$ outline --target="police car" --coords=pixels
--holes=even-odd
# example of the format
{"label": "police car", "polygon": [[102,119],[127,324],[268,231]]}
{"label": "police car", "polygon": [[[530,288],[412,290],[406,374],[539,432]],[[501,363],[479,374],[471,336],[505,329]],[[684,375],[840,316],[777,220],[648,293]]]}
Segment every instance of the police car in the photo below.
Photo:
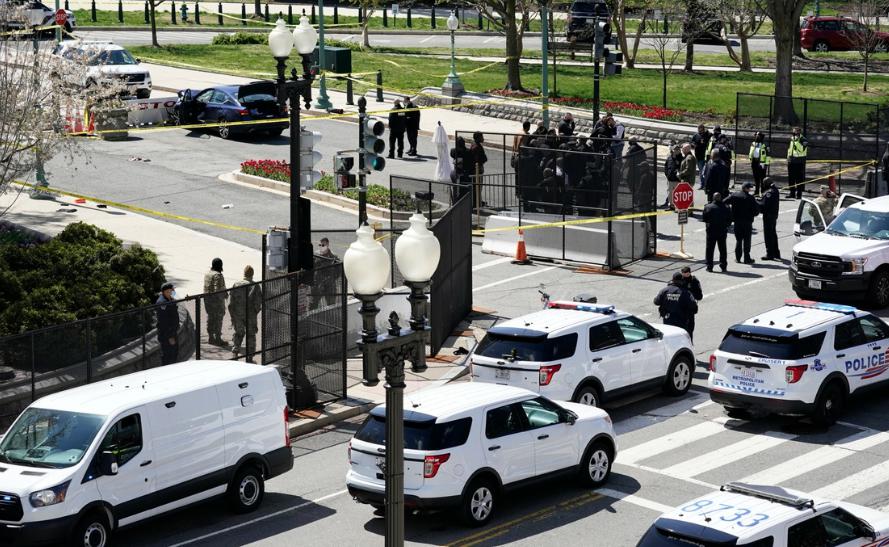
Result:
{"label": "police car", "polygon": [[855,504],[816,499],[803,493],[779,487],[731,483],[719,490],[691,501],[659,517],[638,543],[636,547],[685,547],[689,546],[720,547],[742,546],[747,547],[889,547],[889,515]]}
{"label": "police car", "polygon": [[684,329],[672,326],[648,323],[611,305],[581,302],[553,301],[545,309],[510,320],[491,328],[470,357],[472,381],[511,385],[527,389],[556,400],[572,401],[593,406],[634,391],[660,387],[669,394],[682,395],[689,390],[696,362],[690,337]]}
{"label": "police car", "polygon": [[786,300],[784,306],[761,314],[730,328],[716,352],[711,356],[708,383],[712,401],[724,405],[730,416],[749,417],[749,412],[794,415],[810,415],[821,425],[832,425],[841,414],[849,395],[885,384],[889,378],[889,326],[880,319],[855,307],[802,300]]}

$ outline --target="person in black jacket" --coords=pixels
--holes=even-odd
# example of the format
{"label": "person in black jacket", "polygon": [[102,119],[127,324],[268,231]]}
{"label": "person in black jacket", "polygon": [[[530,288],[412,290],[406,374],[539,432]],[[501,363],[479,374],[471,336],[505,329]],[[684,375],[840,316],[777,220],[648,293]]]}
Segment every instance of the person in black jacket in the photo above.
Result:
{"label": "person in black jacket", "polygon": [[732,222],[732,213],[723,201],[722,194],[718,192],[712,195],[713,201],[704,207],[702,218],[706,225],[706,271],[713,272],[714,247],[719,247],[719,262],[721,271],[725,272],[727,270],[726,247],[727,230]]}
{"label": "person in black jacket", "polygon": [[451,149],[450,154],[454,162],[454,170],[452,174],[452,182],[456,185],[451,189],[452,195],[452,200],[455,202],[464,195],[470,191],[471,180],[467,170],[467,166],[470,161],[469,154],[470,152],[466,145],[464,137],[458,136],[455,140],[455,147]]}
{"label": "person in black jacket", "polygon": [[[691,273],[691,268],[688,266],[683,266],[680,271],[683,279],[684,285],[696,302],[700,302],[704,297],[700,281]],[[695,320],[694,315],[690,315],[689,321],[687,330],[692,340],[695,326]]]}
{"label": "person in black jacket", "polygon": [[713,195],[718,192],[725,197],[728,193],[730,178],[730,172],[728,166],[722,161],[719,150],[712,150],[710,160],[705,168],[704,183],[706,193],[708,197],[708,203],[713,201]]}
{"label": "person in black jacket", "polygon": [[781,260],[781,258],[776,231],[776,227],[779,211],[780,197],[778,185],[769,177],[763,178],[763,186],[768,188],[763,194],[759,204],[763,219],[763,225],[764,241],[766,249],[766,255],[762,257],[762,260]]}
{"label": "person in black jacket", "polygon": [[679,168],[683,160],[683,156],[680,147],[677,145],[672,147],[670,153],[664,163],[664,171],[667,181],[667,193],[665,201],[661,207],[673,209],[672,200],[673,191],[680,181],[679,172]]}
{"label": "person in black jacket", "polygon": [[563,118],[558,127],[558,134],[562,137],[570,137],[574,135],[576,125],[571,112],[564,114]]}
{"label": "person in black jacket", "polygon": [[156,302],[157,324],[157,334],[161,349],[161,365],[173,364],[178,361],[178,342],[179,320],[178,307],[175,303],[174,284],[165,281],[161,288],[161,293]]}
{"label": "person in black jacket", "polygon": [[404,108],[409,110],[405,115],[405,125],[409,145],[408,156],[417,156],[417,141],[420,124],[420,112],[410,98],[406,96],[405,101]]}
{"label": "person in black jacket", "polygon": [[393,105],[393,108],[389,115],[389,144],[390,150],[387,158],[394,159],[397,145],[397,152],[398,158],[402,158],[404,146],[404,136],[406,128],[406,114],[402,110],[401,101],[396,99]]}
{"label": "person in black jacket", "polygon": [[685,282],[680,272],[674,272],[671,282],[658,293],[654,300],[664,324],[680,327],[688,331],[690,322],[698,310],[698,306],[690,292],[685,287]]}
{"label": "person in black jacket", "polygon": [[754,186],[753,182],[745,182],[741,191],[733,193],[725,200],[732,210],[732,215],[735,227],[734,232],[736,241],[735,252],[736,262],[742,262],[742,251],[743,253],[743,261],[746,265],[755,263],[750,254],[753,224],[754,219],[759,213],[759,205],[753,195]]}
{"label": "person in black jacket", "polygon": [[[703,169],[708,159],[707,152],[712,134],[706,128],[704,124],[700,124],[695,135],[692,136],[691,142],[694,148],[694,153],[697,164],[697,172],[701,174],[700,183],[700,189],[704,189]],[[685,181],[693,184],[695,181]]]}

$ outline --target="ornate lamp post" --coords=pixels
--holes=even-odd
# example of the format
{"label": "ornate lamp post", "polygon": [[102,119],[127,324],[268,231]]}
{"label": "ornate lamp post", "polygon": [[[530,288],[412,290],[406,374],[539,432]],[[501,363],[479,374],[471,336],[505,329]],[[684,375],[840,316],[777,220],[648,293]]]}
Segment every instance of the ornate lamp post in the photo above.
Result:
{"label": "ornate lamp post", "polygon": [[426,369],[425,358],[426,319],[424,309],[426,298],[424,291],[437,267],[440,259],[440,246],[438,240],[426,227],[426,218],[418,212],[410,219],[411,227],[400,236],[395,245],[395,256],[398,267],[411,289],[411,329],[401,329],[396,312],[390,314],[387,335],[380,336],[376,329],[376,317],[380,311],[374,303],[380,298],[391,269],[389,254],[381,244],[374,239],[374,230],[365,223],[356,231],[357,239],[346,252],[343,258],[345,274],[356,296],[363,303],[359,312],[363,319],[362,337],[358,347],[362,350],[364,385],[377,385],[380,367],[385,368],[386,408],[385,498],[385,547],[401,547],[404,543],[404,481],[403,476],[404,442],[403,413],[404,361],[411,361],[413,370],[419,372]]}
{"label": "ornate lamp post", "polygon": [[317,108],[325,110],[329,110],[333,107],[326,92],[326,79],[324,73],[326,64],[325,53],[325,43],[324,38],[325,34],[324,27],[324,0],[318,0],[319,16],[318,22],[319,36],[319,43],[318,47],[319,51],[318,62],[322,73],[320,78],[318,95],[316,103]]}
{"label": "ornate lamp post", "polygon": [[459,26],[459,22],[453,10],[447,20],[447,25],[450,32],[451,44],[451,65],[450,72],[445,81],[442,87],[443,94],[452,97],[456,97],[464,92],[464,87],[456,71],[455,60],[455,32]]}

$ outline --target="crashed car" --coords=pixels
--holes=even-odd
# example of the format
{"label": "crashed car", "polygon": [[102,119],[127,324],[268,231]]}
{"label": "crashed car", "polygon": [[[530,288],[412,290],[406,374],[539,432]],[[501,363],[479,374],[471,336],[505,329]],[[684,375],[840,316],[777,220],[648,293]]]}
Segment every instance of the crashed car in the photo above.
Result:
{"label": "crashed car", "polygon": [[[219,86],[196,91],[190,89],[180,90],[172,116],[174,122],[179,125],[214,124],[214,130],[221,139],[228,139],[237,135],[263,133],[272,136],[278,136],[289,127],[289,121],[281,121],[288,116],[287,108],[277,102],[275,82],[258,81],[242,85]],[[260,123],[239,125],[235,122],[262,121],[270,120],[266,123]]]}

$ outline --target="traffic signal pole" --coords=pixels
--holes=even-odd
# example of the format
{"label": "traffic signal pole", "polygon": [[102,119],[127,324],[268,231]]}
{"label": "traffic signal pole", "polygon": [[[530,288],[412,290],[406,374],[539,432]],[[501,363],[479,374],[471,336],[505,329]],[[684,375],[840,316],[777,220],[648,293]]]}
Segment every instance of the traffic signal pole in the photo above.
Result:
{"label": "traffic signal pole", "polygon": [[358,145],[358,164],[359,216],[358,221],[359,227],[363,225],[367,222],[366,204],[367,196],[367,190],[365,178],[365,123],[367,118],[366,109],[367,99],[363,96],[358,99],[359,124]]}
{"label": "traffic signal pole", "polygon": [[594,80],[593,91],[594,113],[594,118],[595,122],[598,122],[600,114],[600,56],[596,53],[594,63],[594,74],[593,76]]}

